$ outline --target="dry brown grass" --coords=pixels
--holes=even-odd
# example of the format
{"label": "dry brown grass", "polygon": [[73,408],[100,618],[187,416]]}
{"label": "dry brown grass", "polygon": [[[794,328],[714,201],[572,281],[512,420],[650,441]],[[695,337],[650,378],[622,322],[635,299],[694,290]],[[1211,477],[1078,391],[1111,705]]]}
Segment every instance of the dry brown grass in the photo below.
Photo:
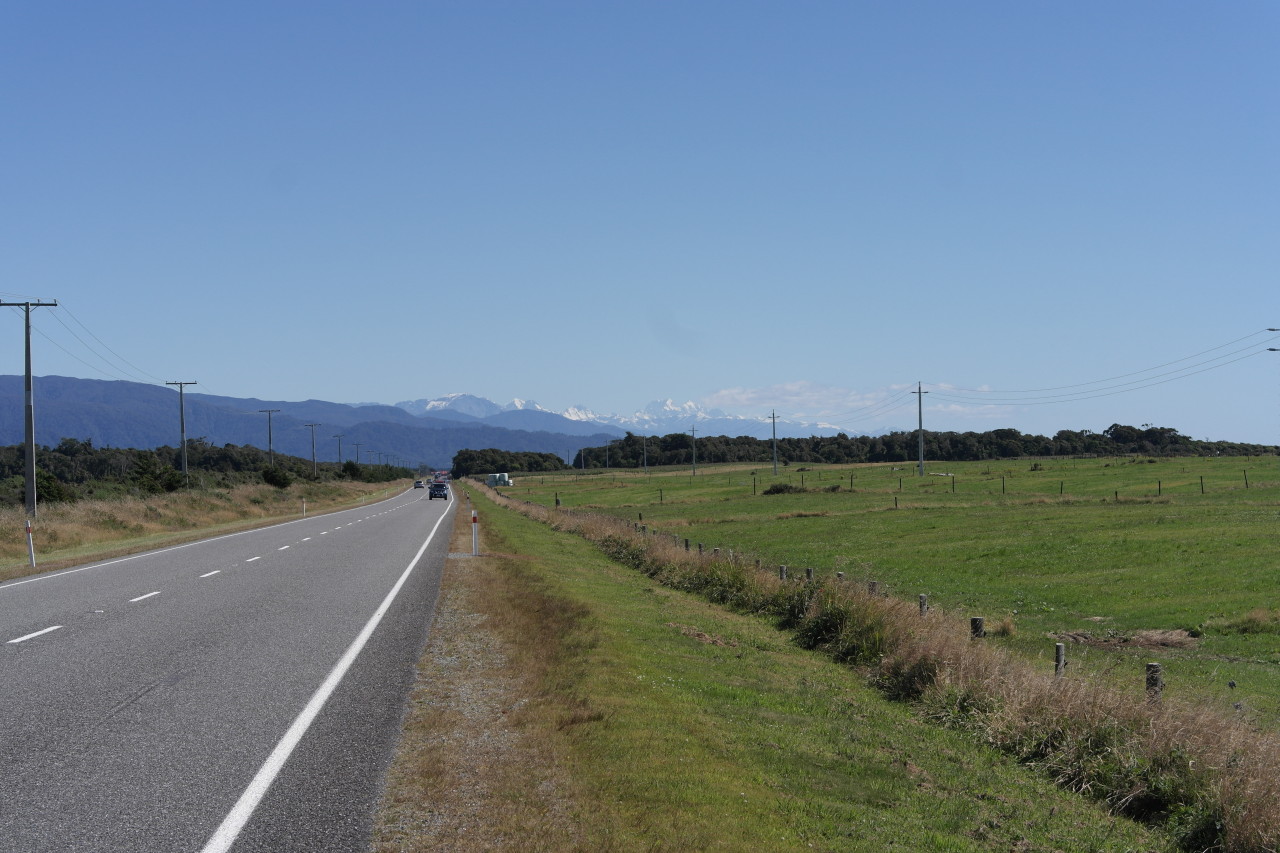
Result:
{"label": "dry brown grass", "polygon": [[[265,525],[301,515],[304,499],[308,514],[327,513],[406,488],[407,483],[375,484],[340,481],[320,484],[296,484],[285,491],[265,485],[240,486],[233,489],[183,491],[143,497],[42,504],[32,527],[39,572],[202,538],[214,533]],[[31,574],[25,532],[26,514],[21,507],[0,508],[0,581]]]}

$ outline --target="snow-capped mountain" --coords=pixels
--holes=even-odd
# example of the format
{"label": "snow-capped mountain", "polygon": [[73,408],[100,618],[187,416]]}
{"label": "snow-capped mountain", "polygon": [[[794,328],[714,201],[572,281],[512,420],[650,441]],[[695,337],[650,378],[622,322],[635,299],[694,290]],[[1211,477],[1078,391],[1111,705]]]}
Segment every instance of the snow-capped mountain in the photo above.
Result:
{"label": "snow-capped mountain", "polygon": [[416,415],[435,415],[453,413],[483,419],[502,412],[504,408],[484,398],[464,393],[452,393],[437,398],[398,402],[395,406]]}
{"label": "snow-capped mountain", "polygon": [[[733,415],[714,409],[704,409],[693,402],[677,403],[670,399],[652,402],[632,415],[600,414],[582,406],[572,406],[560,412],[549,410],[532,401],[516,399],[503,406],[473,395],[457,393],[436,398],[397,403],[398,407],[413,414],[431,417],[474,418],[498,425],[516,428],[579,433],[584,429],[635,433],[649,435],[663,435],[696,429],[700,435],[747,435],[763,439],[772,436],[773,425],[768,417],[751,418]],[[834,435],[841,430],[830,424],[802,422],[778,418],[777,437],[805,437],[817,435]]]}

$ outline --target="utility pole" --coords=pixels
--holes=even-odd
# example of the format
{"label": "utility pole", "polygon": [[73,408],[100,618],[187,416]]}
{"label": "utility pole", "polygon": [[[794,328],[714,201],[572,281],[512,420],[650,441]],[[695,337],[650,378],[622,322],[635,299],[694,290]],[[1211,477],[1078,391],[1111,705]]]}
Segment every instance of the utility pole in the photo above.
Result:
{"label": "utility pole", "polygon": [[364,444],[356,442],[357,443],[353,443],[356,449],[355,454],[355,458],[354,460],[358,466],[360,462],[360,449]]}
{"label": "utility pole", "polygon": [[36,469],[34,428],[34,403],[32,369],[31,336],[31,323],[30,312],[33,307],[58,307],[55,299],[53,302],[0,302],[0,307],[23,307],[25,317],[25,430],[26,462],[25,471],[26,511],[28,516],[35,517],[37,513]]}
{"label": "utility pole", "polygon": [[181,464],[185,485],[189,488],[189,478],[185,420],[184,390],[186,385],[194,385],[199,383],[193,381],[185,382],[175,381],[164,384],[178,386],[180,402],[180,426],[181,448]]}
{"label": "utility pole", "polygon": [[344,434],[333,435],[332,437],[338,440],[338,463],[340,467],[343,463],[342,452],[342,443],[341,441],[344,436]]}
{"label": "utility pole", "polygon": [[643,462],[645,474],[648,475],[647,450],[647,435],[642,435],[642,440]]}
{"label": "utility pole", "polygon": [[772,431],[772,448],[773,474],[775,478],[778,474],[777,442],[776,433],[776,423],[777,419],[776,409],[771,411]]}
{"label": "utility pole", "polygon": [[318,469],[316,460],[315,439],[315,428],[321,425],[317,423],[309,423],[304,425],[311,429],[311,452],[313,464],[313,478],[318,478]]}
{"label": "utility pole", "polygon": [[918,470],[918,476],[922,477],[925,475],[924,468],[924,438],[922,414],[922,405],[923,395],[930,392],[923,392],[921,383],[919,381],[917,391],[912,393],[917,395],[918,399],[918,451],[919,455]]}
{"label": "utility pole", "polygon": [[696,422],[691,427],[692,466],[692,475],[696,475]]}
{"label": "utility pole", "polygon": [[273,442],[272,431],[272,417],[273,413],[279,412],[281,409],[266,409],[262,410],[257,410],[261,413],[266,413],[268,416],[268,438],[269,466],[274,468]]}

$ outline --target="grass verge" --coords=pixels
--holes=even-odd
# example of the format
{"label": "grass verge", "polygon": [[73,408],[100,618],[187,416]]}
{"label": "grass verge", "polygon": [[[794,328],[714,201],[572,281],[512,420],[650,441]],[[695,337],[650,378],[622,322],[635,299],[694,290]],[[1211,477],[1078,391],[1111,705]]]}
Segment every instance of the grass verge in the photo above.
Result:
{"label": "grass verge", "polygon": [[[379,852],[421,850],[936,850],[941,851],[1172,850],[1168,836],[1109,813],[1098,804],[1070,794],[961,732],[929,724],[905,704],[888,702],[854,673],[819,653],[800,648],[765,620],[723,609],[616,563],[588,541],[480,500],[485,557],[450,559],[429,647],[422,661],[403,747],[390,776],[374,847]],[[456,537],[454,551],[470,550]]]}
{"label": "grass verge", "polygon": [[44,504],[33,524],[33,538],[38,567],[30,568],[23,508],[0,508],[0,581],[208,537],[212,535],[273,524],[307,514],[331,512],[388,496],[408,487],[409,483],[369,483],[335,481],[318,483],[298,483],[284,490],[262,484],[222,489],[195,489],[142,497],[118,498]]}

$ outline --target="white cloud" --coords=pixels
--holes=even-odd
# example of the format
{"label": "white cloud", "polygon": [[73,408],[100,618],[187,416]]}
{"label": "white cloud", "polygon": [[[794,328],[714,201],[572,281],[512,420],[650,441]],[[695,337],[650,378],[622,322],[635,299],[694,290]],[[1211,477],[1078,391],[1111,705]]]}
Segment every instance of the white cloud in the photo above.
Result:
{"label": "white cloud", "polygon": [[903,393],[903,388],[887,388],[868,393],[801,380],[757,388],[736,387],[719,390],[700,399],[699,404],[707,408],[716,408],[736,414],[752,414],[758,416],[776,409],[780,417],[803,420],[827,420],[836,422],[860,420],[886,412],[898,406],[885,406]]}

